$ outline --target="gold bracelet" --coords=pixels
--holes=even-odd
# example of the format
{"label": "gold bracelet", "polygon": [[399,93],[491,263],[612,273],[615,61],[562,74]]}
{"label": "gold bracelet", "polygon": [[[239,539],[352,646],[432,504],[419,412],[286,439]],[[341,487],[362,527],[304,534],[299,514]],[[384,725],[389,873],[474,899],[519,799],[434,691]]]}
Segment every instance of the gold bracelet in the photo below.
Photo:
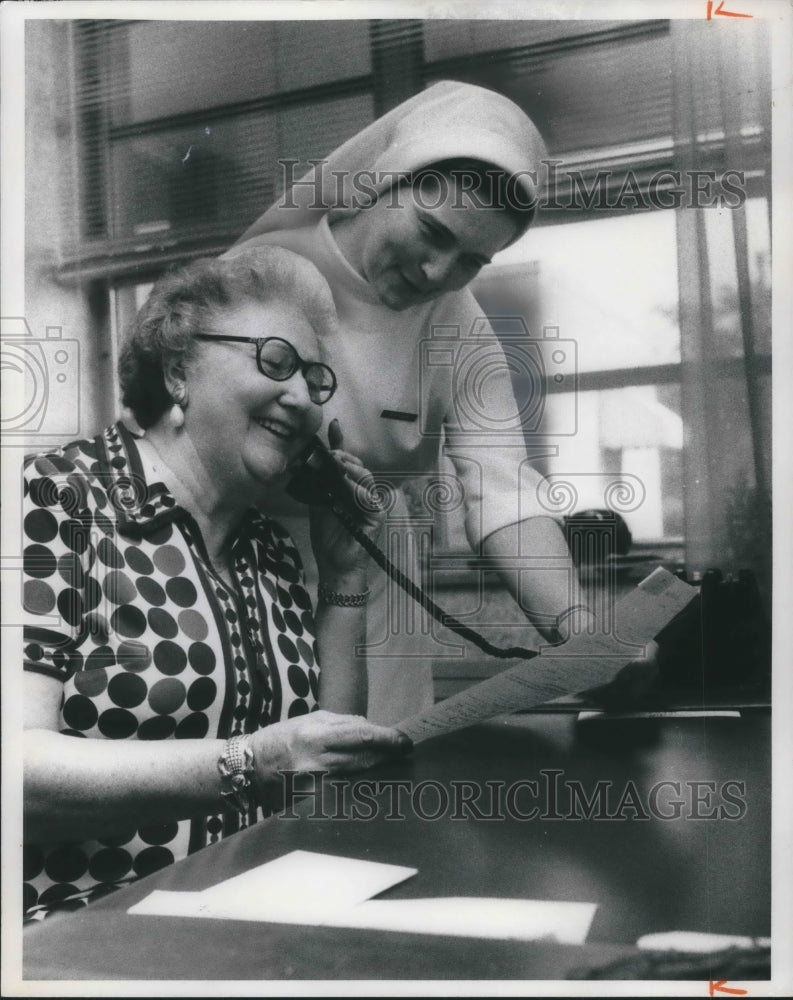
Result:
{"label": "gold bracelet", "polygon": [[318,586],[318,599],[327,604],[345,607],[360,607],[366,604],[371,593],[367,587],[364,592],[353,594],[343,594],[332,590],[320,582]]}

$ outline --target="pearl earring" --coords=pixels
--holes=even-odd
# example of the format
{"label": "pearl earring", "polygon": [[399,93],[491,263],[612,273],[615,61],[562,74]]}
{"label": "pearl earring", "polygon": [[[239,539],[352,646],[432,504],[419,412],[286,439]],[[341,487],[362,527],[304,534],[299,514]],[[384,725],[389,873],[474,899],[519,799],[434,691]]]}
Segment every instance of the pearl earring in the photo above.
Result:
{"label": "pearl earring", "polygon": [[187,400],[186,386],[181,383],[177,383],[171,393],[173,404],[169,412],[169,421],[171,425],[175,430],[179,430],[184,426],[185,420],[184,408]]}
{"label": "pearl earring", "polygon": [[185,415],[181,405],[174,403],[169,412],[169,421],[174,430],[180,430],[184,425],[185,419]]}

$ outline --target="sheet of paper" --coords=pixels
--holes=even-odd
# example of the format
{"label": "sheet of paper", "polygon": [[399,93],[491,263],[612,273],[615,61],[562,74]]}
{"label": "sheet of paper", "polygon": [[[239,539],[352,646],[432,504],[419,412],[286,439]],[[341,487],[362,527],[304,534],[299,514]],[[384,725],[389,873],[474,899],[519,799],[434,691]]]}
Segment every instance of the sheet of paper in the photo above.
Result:
{"label": "sheet of paper", "polygon": [[178,891],[155,890],[139,902],[128,908],[127,912],[136,915],[199,917],[208,916],[208,904],[202,902],[202,892]]}
{"label": "sheet of paper", "polygon": [[204,898],[218,905],[241,898],[281,909],[299,909],[305,906],[336,909],[369,899],[390,887],[416,874],[416,869],[364,860],[297,850],[216,885],[203,893]]}
{"label": "sheet of paper", "polygon": [[660,566],[617,603],[613,612],[614,629],[611,635],[575,635],[556,653],[552,647],[536,658],[522,663],[440,702],[424,712],[398,723],[398,728],[417,743],[432,737],[486,720],[498,714],[519,711],[571,694],[610,683],[627,663],[638,656],[643,646],[657,635],[699,592]]}
{"label": "sheet of paper", "polygon": [[579,721],[584,721],[602,717],[610,719],[632,719],[645,718],[649,719],[662,718],[741,718],[741,712],[737,710],[678,710],[656,711],[617,712],[591,711],[579,711],[577,717]]}
{"label": "sheet of paper", "polygon": [[390,931],[395,932],[527,941],[549,938],[564,944],[583,944],[586,940],[597,906],[590,903],[466,897],[398,900],[373,900],[317,910],[313,904],[285,908],[251,905],[241,896],[212,896],[212,889],[205,892],[173,892],[157,890],[128,910],[131,914],[238,920]]}
{"label": "sheet of paper", "polygon": [[292,921],[293,917],[302,923],[307,913],[315,913],[319,919],[325,913],[331,914],[369,899],[396,884],[416,874],[416,869],[375,862],[297,850],[259,866],[198,893],[153,893],[157,898],[148,904],[158,909],[147,909],[145,900],[129,912],[164,912],[159,907],[168,907],[171,896],[192,897],[186,901],[180,898],[173,905],[199,909],[204,916],[224,915],[238,919]]}
{"label": "sheet of paper", "polygon": [[[345,922],[334,925],[412,933],[530,941],[548,938],[567,944],[584,944],[598,905],[590,903],[466,897],[449,897],[436,899],[374,900],[358,905],[348,914],[339,915]],[[354,918],[355,923],[347,923],[348,918]]]}

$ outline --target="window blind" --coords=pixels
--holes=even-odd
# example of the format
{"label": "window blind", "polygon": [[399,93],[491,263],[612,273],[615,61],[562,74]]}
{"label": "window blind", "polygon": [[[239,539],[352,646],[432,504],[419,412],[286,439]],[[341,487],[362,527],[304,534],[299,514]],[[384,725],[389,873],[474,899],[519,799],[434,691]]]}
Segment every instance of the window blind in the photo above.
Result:
{"label": "window blind", "polygon": [[[63,225],[62,274],[133,275],[186,257],[226,249],[272,200],[286,176],[278,161],[299,161],[288,169],[295,175],[391,107],[441,78],[459,79],[493,88],[515,100],[535,120],[560,171],[578,170],[586,186],[606,175],[608,191],[619,191],[630,171],[644,187],[656,171],[672,165],[674,88],[668,22],[656,20],[630,22],[403,20],[193,22],[84,20],[73,22],[71,59],[74,69],[72,122],[79,186],[78,224]],[[747,83],[732,117],[738,122],[743,160],[751,179],[764,181],[770,102],[765,39],[739,49],[737,71]],[[724,169],[721,98],[715,66],[696,102],[697,164],[704,169]],[[565,202],[554,216],[553,198],[540,223],[569,217]]]}

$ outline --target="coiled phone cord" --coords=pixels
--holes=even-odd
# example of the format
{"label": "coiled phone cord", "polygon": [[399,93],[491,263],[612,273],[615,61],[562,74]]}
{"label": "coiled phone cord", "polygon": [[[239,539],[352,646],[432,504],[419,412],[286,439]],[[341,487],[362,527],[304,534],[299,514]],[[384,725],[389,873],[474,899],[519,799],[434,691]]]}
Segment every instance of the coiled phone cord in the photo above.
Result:
{"label": "coiled phone cord", "polygon": [[526,660],[539,656],[539,651],[517,646],[504,648],[495,646],[477,632],[462,623],[441,608],[419,587],[396,566],[361,529],[356,521],[347,510],[332,499],[329,506],[352,535],[382,569],[414,600],[433,616],[438,622],[472,643],[489,656],[502,659],[518,658]]}

